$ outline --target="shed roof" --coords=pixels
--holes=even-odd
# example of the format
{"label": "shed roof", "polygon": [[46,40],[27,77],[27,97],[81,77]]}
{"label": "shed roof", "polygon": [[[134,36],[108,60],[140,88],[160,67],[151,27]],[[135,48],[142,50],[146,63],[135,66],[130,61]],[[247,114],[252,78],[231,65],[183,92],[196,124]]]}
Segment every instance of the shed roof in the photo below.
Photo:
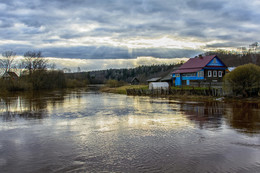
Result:
{"label": "shed roof", "polygon": [[156,82],[160,80],[162,78],[160,77],[155,77],[157,78],[152,78],[147,80],[147,82]]}
{"label": "shed roof", "polygon": [[135,80],[139,82],[138,78],[134,77],[135,78],[132,78],[131,82],[135,81]]}
{"label": "shed roof", "polygon": [[172,80],[172,73],[168,74],[162,78],[161,77],[161,81],[167,81]]}

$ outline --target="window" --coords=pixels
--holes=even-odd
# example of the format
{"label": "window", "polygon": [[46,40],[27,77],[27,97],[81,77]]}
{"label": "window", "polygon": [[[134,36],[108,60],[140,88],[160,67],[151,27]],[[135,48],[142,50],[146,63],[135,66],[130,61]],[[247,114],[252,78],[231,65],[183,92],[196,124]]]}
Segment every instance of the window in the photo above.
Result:
{"label": "window", "polygon": [[199,77],[204,77],[204,71],[200,71],[199,73]]}
{"label": "window", "polygon": [[214,58],[213,61],[214,64],[216,64],[216,58]]}
{"label": "window", "polygon": [[222,71],[218,71],[218,77],[222,77]]}
{"label": "window", "polygon": [[217,77],[217,71],[213,71],[213,77]]}
{"label": "window", "polygon": [[204,72],[203,71],[199,71],[198,73],[198,77],[204,77]]}
{"label": "window", "polygon": [[208,77],[212,77],[212,71],[208,71]]}

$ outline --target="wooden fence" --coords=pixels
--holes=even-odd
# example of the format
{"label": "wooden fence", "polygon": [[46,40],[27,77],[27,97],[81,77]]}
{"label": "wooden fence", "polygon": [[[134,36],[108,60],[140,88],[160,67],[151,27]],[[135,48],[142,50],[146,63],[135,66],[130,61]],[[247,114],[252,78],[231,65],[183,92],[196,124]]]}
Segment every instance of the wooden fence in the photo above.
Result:
{"label": "wooden fence", "polygon": [[217,97],[224,96],[224,92],[223,92],[222,88],[215,88],[199,89],[189,88],[191,89],[183,88],[180,88],[176,89],[167,89],[169,90],[161,89],[150,90],[144,89],[127,89],[127,95],[159,95],[157,96],[164,95],[194,95],[211,96],[215,96]]}

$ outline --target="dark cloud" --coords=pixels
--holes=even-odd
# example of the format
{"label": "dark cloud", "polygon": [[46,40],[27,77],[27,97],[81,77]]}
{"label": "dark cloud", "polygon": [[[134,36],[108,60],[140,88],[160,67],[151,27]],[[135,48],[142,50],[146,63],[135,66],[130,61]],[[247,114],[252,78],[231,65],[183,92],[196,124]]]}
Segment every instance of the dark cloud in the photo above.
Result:
{"label": "dark cloud", "polygon": [[[95,59],[134,59],[138,57],[147,56],[162,58],[169,58],[188,57],[192,57],[202,52],[202,50],[179,49],[160,48],[134,49],[130,50],[126,48],[114,47],[103,46],[99,47],[91,46],[64,47],[53,47],[38,49],[32,49],[31,45],[8,44],[4,46],[0,46],[0,50],[4,51],[9,50],[11,46],[15,52],[19,55],[23,55],[27,51],[38,50],[42,52],[45,57],[53,57],[54,54],[58,58],[62,58],[62,57],[66,58]],[[52,40],[48,41],[52,43]]]}
{"label": "dark cloud", "polygon": [[193,1],[195,0],[191,0],[187,2],[188,7],[192,10],[197,10],[195,11],[200,10],[200,11],[204,10],[208,10],[213,12],[217,12],[217,10],[222,10],[225,5],[225,1],[220,0],[216,1],[203,0],[197,1],[198,0]]}
{"label": "dark cloud", "polygon": [[238,47],[242,45],[232,42],[228,42],[226,43],[221,43],[207,44],[206,47],[209,48],[223,48]]}
{"label": "dark cloud", "polygon": [[152,49],[134,49],[132,54],[133,58],[139,57],[142,56],[150,56],[162,58],[182,57],[190,57],[199,53],[202,50],[198,50],[180,49],[173,49],[159,48],[156,48]]}
{"label": "dark cloud", "polygon": [[124,48],[112,47],[107,47],[104,46],[100,47],[83,47],[61,48],[53,48],[43,49],[44,56],[51,56],[52,54],[56,54],[57,56],[56,57],[76,58],[87,59],[133,59],[142,56],[149,56],[163,58],[185,57],[189,57],[197,54],[202,51],[200,50],[191,50],[185,49],[187,50],[181,49],[161,49],[157,48],[149,49],[132,49],[130,52],[128,49]]}
{"label": "dark cloud", "polygon": [[[97,1],[89,0],[9,0],[0,2],[0,39],[3,40],[0,44],[0,48],[16,49],[20,51],[24,49],[40,49],[46,51],[45,55],[53,57],[86,58],[134,58],[138,56],[177,57],[184,57],[202,51],[203,45],[201,48],[197,47],[193,50],[185,48],[181,49],[169,47],[161,47],[133,48],[130,54],[131,44],[128,49],[128,40],[147,38],[156,38],[168,36],[174,39],[183,40],[190,39],[197,40],[204,43],[206,48],[230,47],[236,47],[240,44],[247,45],[257,40],[260,29],[259,12],[260,4],[257,0],[253,0],[249,2],[245,0],[221,0],[217,1],[205,0],[191,0],[187,1],[179,0],[130,0],[101,0]],[[111,39],[111,42],[107,41],[107,37]],[[26,44],[19,44],[20,40]],[[208,42],[214,41],[214,44]]]}

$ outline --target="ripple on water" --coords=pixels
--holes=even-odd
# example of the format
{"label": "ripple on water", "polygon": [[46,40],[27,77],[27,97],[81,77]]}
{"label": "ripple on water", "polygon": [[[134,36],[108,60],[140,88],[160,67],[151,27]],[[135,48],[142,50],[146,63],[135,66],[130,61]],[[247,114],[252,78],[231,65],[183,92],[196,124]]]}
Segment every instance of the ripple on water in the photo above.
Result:
{"label": "ripple on water", "polygon": [[[45,99],[34,99],[27,103],[26,112],[32,108],[32,113],[46,109],[39,118],[24,116],[4,116],[1,122],[0,139],[0,169],[6,172],[16,172],[12,170],[24,170],[28,172],[213,172],[260,172],[259,143],[259,117],[257,112],[251,111],[252,116],[246,116],[240,106],[232,107],[222,103],[186,102],[145,97],[130,97],[122,95],[106,94],[97,94],[81,92],[73,92],[58,100],[56,94],[50,102],[51,95],[47,95]],[[241,133],[244,128],[249,130]],[[18,108],[16,103],[13,108]],[[30,103],[35,101],[35,105]],[[248,135],[247,131],[252,132]]]}

